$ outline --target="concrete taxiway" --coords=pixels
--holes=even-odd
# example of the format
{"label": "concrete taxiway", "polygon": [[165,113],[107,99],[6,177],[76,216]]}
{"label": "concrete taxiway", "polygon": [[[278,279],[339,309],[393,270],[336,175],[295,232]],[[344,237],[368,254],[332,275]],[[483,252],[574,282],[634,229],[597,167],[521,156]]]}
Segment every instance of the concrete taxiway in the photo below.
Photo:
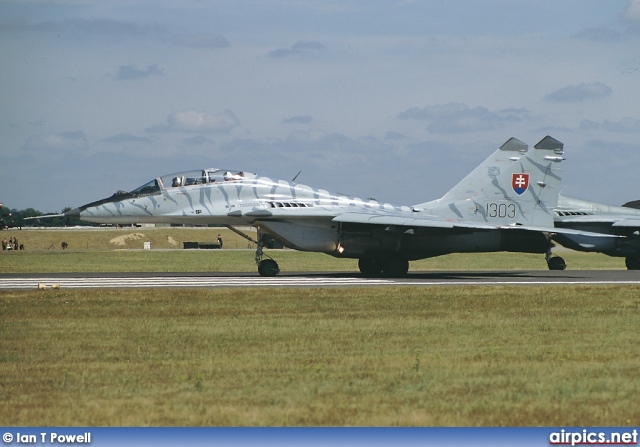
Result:
{"label": "concrete taxiway", "polygon": [[54,287],[67,288],[141,288],[164,287],[211,288],[264,287],[344,287],[419,286],[474,285],[478,286],[507,285],[533,286],[538,285],[627,285],[640,284],[640,271],[587,270],[581,271],[544,271],[459,271],[437,272],[413,272],[402,278],[366,278],[356,273],[315,272],[297,273],[287,273],[271,278],[265,278],[252,273],[204,273],[200,272],[188,273],[112,273],[20,274],[0,274],[0,290],[48,288]]}

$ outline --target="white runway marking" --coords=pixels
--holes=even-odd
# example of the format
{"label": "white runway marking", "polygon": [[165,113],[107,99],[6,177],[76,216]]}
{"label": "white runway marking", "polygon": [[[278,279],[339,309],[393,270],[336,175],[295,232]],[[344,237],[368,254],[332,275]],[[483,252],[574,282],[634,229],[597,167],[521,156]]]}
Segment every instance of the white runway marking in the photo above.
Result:
{"label": "white runway marking", "polygon": [[289,287],[293,286],[306,287],[339,286],[355,286],[392,285],[394,281],[360,278],[319,278],[297,277],[264,278],[240,277],[130,277],[126,278],[116,277],[94,277],[86,278],[80,277],[72,278],[68,277],[62,278],[45,277],[41,278],[0,278],[0,289],[26,289],[37,288],[40,283],[49,288],[56,284],[61,288],[128,288],[177,287],[206,287],[210,288],[221,287]]}
{"label": "white runway marking", "polygon": [[248,287],[316,287],[357,286],[418,286],[451,285],[458,286],[465,285],[480,286],[517,285],[618,285],[640,285],[640,280],[602,280],[558,279],[554,280],[544,279],[536,280],[517,278],[502,280],[489,279],[485,280],[452,280],[406,279],[397,280],[389,279],[377,279],[353,277],[340,278],[330,277],[306,277],[302,276],[266,278],[258,277],[244,277],[222,276],[215,277],[189,276],[157,276],[119,277],[40,277],[0,278],[0,290],[15,289],[36,289],[40,286],[47,288],[57,287],[66,288],[149,288],[157,287],[164,288],[225,288]]}

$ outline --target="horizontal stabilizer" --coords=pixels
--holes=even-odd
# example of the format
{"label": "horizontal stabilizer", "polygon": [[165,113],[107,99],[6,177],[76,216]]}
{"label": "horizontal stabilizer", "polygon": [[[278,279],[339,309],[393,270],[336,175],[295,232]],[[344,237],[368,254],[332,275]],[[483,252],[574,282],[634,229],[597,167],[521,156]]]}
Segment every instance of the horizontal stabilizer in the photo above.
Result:
{"label": "horizontal stabilizer", "polygon": [[612,226],[617,227],[639,228],[640,228],[640,219],[623,219],[615,222]]}
{"label": "horizontal stabilizer", "polygon": [[558,234],[573,235],[601,238],[619,238],[620,236],[602,233],[596,233],[566,228],[553,228],[535,225],[498,225],[489,223],[477,222],[444,220],[436,216],[426,216],[421,218],[373,213],[344,213],[335,217],[332,221],[347,223],[369,224],[402,227],[407,229],[418,228],[447,229],[490,230],[513,231],[529,231]]}
{"label": "horizontal stabilizer", "polygon": [[505,226],[500,228],[501,230],[510,229],[522,229],[532,231],[537,231],[545,233],[583,236],[601,238],[620,238],[624,236],[614,235],[605,233],[601,233],[591,232],[566,228],[553,228],[533,226]]}

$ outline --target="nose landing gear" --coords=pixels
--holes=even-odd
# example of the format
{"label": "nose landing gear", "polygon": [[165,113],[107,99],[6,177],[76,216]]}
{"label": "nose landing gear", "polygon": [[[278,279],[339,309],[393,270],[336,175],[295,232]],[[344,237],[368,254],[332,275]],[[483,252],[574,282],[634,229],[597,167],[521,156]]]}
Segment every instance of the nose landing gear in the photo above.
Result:
{"label": "nose landing gear", "polygon": [[[279,274],[280,270],[277,262],[263,253],[263,248],[266,244],[266,235],[262,234],[258,241],[253,240],[251,237],[229,225],[226,225],[227,228],[251,242],[256,244],[255,262],[258,267],[258,273],[264,277],[273,277]],[[265,255],[270,259],[262,259]]]}
{"label": "nose landing gear", "polygon": [[255,257],[256,263],[258,267],[258,272],[260,276],[267,277],[272,277],[277,275],[280,271],[279,267],[276,261],[271,258],[262,260],[264,255],[262,248],[264,245],[263,238],[261,238],[257,243],[256,255]]}

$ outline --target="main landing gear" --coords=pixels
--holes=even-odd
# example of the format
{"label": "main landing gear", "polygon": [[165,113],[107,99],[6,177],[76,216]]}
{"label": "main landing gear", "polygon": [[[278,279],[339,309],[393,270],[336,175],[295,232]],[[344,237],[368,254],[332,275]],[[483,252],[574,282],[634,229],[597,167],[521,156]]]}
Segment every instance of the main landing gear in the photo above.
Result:
{"label": "main landing gear", "polygon": [[[225,226],[235,233],[257,245],[255,259],[259,275],[265,277],[274,277],[280,273],[279,267],[276,261],[263,253],[263,247],[266,245],[264,233],[257,242],[244,233],[236,229],[229,225]],[[268,259],[263,259],[264,255],[268,257]]]}
{"label": "main landing gear", "polygon": [[552,256],[551,249],[550,247],[546,254],[546,261],[548,265],[549,270],[565,270],[567,266],[565,261],[562,257],[558,256]]}
{"label": "main landing gear", "polygon": [[359,259],[358,266],[362,274],[366,277],[401,277],[406,275],[409,269],[409,261],[402,256],[393,254],[385,256],[383,255],[363,257]]}
{"label": "main landing gear", "polygon": [[635,255],[637,256],[630,256],[625,258],[625,264],[628,270],[640,270],[640,255]]}

